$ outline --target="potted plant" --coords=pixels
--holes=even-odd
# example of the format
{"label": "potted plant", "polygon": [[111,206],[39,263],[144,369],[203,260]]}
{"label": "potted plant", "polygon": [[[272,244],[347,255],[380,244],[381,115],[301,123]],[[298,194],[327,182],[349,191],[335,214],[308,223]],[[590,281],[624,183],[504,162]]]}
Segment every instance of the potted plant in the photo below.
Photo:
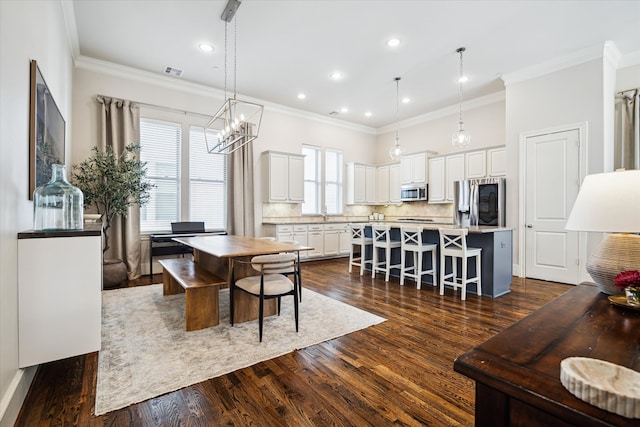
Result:
{"label": "potted plant", "polygon": [[[146,178],[146,162],[141,162],[137,157],[141,146],[134,144],[128,144],[121,154],[117,155],[110,146],[104,151],[100,151],[97,147],[93,147],[91,156],[79,164],[73,166],[72,182],[83,192],[85,207],[93,207],[98,213],[103,224],[104,236],[103,257],[110,247],[110,240],[109,231],[116,216],[126,217],[129,207],[136,205],[142,206],[149,201],[150,191],[154,186]],[[124,271],[126,276],[126,268],[121,260],[107,260],[103,258],[104,270],[103,287],[112,287],[122,281],[121,274],[115,273],[116,283],[110,278],[115,274],[109,270]]]}

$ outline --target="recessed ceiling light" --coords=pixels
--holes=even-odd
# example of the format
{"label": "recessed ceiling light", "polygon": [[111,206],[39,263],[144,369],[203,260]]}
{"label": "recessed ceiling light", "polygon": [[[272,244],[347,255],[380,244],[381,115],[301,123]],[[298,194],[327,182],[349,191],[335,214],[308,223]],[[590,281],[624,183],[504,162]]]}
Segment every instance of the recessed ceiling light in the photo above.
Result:
{"label": "recessed ceiling light", "polygon": [[342,107],[341,110],[342,113],[347,113],[349,111],[347,107]]}
{"label": "recessed ceiling light", "polygon": [[458,83],[464,83],[468,81],[469,80],[467,76],[462,76],[458,79]]}
{"label": "recessed ceiling light", "polygon": [[402,99],[402,103],[406,104],[412,101],[411,100],[409,97],[405,97],[403,98]]}
{"label": "recessed ceiling light", "polygon": [[214,48],[211,44],[203,42],[198,45],[200,49],[204,52],[211,52],[215,49]]}
{"label": "recessed ceiling light", "polygon": [[342,73],[338,71],[335,71],[330,74],[330,78],[334,80],[339,80],[343,78],[343,74]]}
{"label": "recessed ceiling light", "polygon": [[367,117],[371,117],[372,115],[373,114],[369,111],[368,111],[363,114]]}
{"label": "recessed ceiling light", "polygon": [[402,42],[397,38],[390,38],[386,43],[388,47],[397,47]]}
{"label": "recessed ceiling light", "polygon": [[297,96],[297,98],[301,100],[306,99],[306,94],[302,93],[299,93]]}

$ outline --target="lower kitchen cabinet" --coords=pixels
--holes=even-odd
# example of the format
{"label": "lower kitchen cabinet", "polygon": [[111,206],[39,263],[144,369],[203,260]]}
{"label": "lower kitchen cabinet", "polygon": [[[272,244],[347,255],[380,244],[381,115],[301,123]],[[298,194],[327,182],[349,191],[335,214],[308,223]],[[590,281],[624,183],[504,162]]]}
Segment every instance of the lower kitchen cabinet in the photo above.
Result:
{"label": "lower kitchen cabinet", "polygon": [[291,224],[265,225],[265,236],[274,235],[278,241],[296,241],[303,245],[312,247],[313,250],[300,252],[301,258],[314,258],[340,256],[348,255],[351,248],[351,239],[349,223],[336,222],[329,224],[323,223]]}

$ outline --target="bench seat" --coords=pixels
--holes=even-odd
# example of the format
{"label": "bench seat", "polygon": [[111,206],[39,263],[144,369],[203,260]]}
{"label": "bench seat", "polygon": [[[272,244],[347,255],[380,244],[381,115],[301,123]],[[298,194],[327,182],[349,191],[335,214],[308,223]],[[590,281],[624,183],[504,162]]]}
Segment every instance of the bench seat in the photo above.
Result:
{"label": "bench seat", "polygon": [[180,258],[178,259],[164,259],[159,261],[163,268],[163,295],[170,295],[185,293],[186,330],[190,331],[202,329],[219,324],[219,287],[227,285],[227,281],[211,273],[198,265],[190,259]]}

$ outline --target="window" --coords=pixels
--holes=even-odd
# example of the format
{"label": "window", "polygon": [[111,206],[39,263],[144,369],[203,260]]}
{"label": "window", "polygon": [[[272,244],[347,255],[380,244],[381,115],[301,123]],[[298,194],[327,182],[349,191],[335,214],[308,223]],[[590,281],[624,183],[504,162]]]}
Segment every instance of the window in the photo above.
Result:
{"label": "window", "polygon": [[148,118],[140,118],[140,156],[142,161],[147,162],[147,177],[156,187],[152,190],[149,203],[141,208],[141,232],[145,233],[163,231],[169,231],[171,222],[186,221],[204,221],[207,230],[226,228],[226,159],[224,155],[207,153],[203,126],[190,126],[186,117],[182,123],[157,120]]}
{"label": "window", "polygon": [[147,119],[140,119],[140,157],[142,161],[146,162],[147,176],[150,182],[155,186],[151,192],[149,203],[142,207],[140,213],[141,232],[170,230],[170,223],[179,221],[180,203],[180,160],[182,133],[180,124]]}
{"label": "window", "polygon": [[[189,221],[204,221],[208,228],[219,229],[226,229],[226,163],[224,154],[207,154],[206,144],[203,128],[192,126],[190,130],[189,145]],[[207,134],[207,138],[215,138],[211,130]]]}
{"label": "window", "polygon": [[331,149],[327,149],[325,153],[325,199],[326,213],[330,215],[335,215],[342,214],[343,202],[342,192],[343,188],[342,182],[343,170],[342,154],[341,151]]}
{"label": "window", "polygon": [[301,154],[305,155],[304,174],[305,175],[304,182],[305,200],[302,206],[302,214],[313,215],[320,215],[326,208],[326,213],[330,215],[335,215],[342,214],[343,210],[343,185],[342,181],[343,173],[343,168],[342,151],[333,149],[325,149],[324,156],[324,180],[321,174],[323,170],[322,165],[322,150],[318,147],[303,145]]}
{"label": "window", "polygon": [[321,150],[317,147],[307,146],[303,145],[302,150],[302,154],[305,155],[304,166],[304,202],[302,205],[302,214],[320,214],[321,198],[321,179],[320,175],[321,169],[320,165],[321,155]]}

